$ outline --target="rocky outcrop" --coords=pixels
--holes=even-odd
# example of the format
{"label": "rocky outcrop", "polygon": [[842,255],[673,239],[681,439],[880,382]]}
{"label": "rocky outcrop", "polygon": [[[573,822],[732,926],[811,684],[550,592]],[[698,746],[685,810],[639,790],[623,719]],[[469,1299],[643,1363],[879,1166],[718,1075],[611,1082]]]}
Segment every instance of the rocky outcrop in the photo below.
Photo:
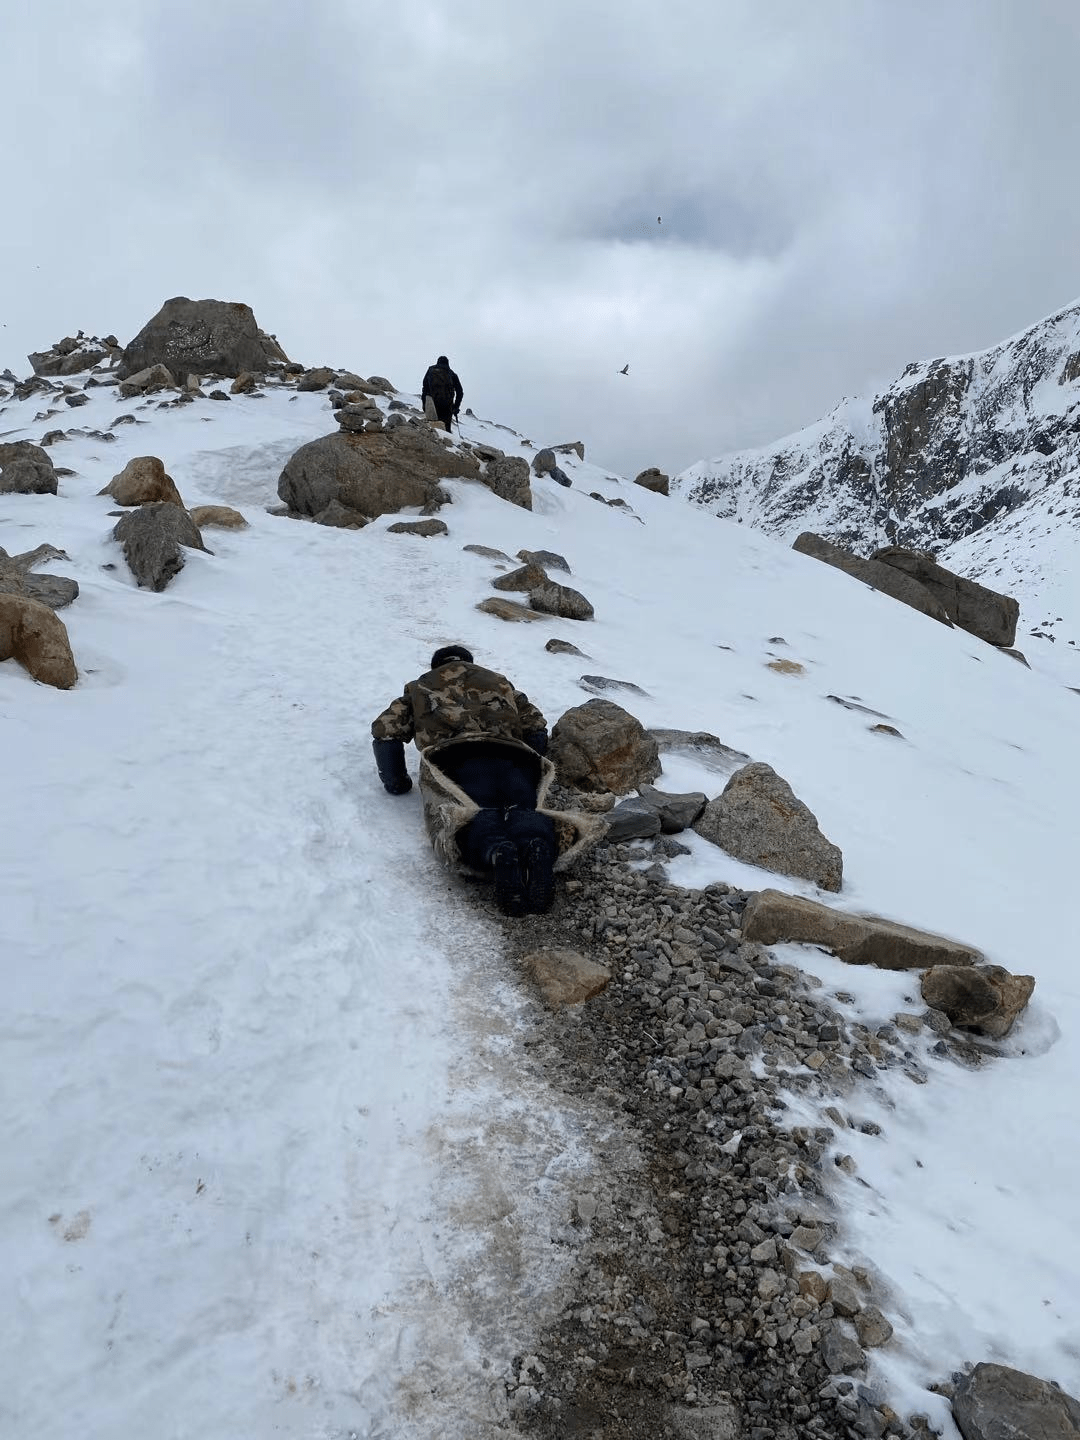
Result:
{"label": "rocky outcrop", "polygon": [[0,592],[0,662],[14,658],[36,681],[61,689],[69,689],[77,683],[78,675],[65,625],[49,606],[27,596]]}
{"label": "rocky outcrop", "polygon": [[184,566],[184,547],[205,550],[198,528],[186,510],[165,501],[141,506],[121,518],[114,529],[113,536],[121,545],[127,562],[139,586],[161,592]]}
{"label": "rocky outcrop", "polygon": [[952,624],[943,604],[916,580],[899,569],[875,560],[863,559],[811,532],[803,532],[793,543],[793,549],[841,570],[868,585],[946,625]]}
{"label": "rocky outcrop", "polygon": [[183,501],[172,479],[165,471],[163,462],[156,456],[132,457],[119,474],[97,494],[111,496],[117,504],[127,507],[137,507],[145,504],[162,503],[184,508]]}
{"label": "rocky outcrop", "polygon": [[669,495],[670,477],[655,467],[651,467],[638,474],[635,478],[634,483],[648,490],[665,496]]}
{"label": "rocky outcrop", "polygon": [[316,518],[334,501],[368,519],[414,507],[437,509],[448,500],[438,482],[451,477],[475,478],[480,471],[476,457],[446,446],[428,426],[403,426],[382,433],[362,434],[335,433],[308,443],[295,452],[283,468],[277,493],[293,513]]}
{"label": "rocky outcrop", "polygon": [[11,556],[0,547],[0,593],[30,598],[55,610],[61,609],[73,602],[79,593],[79,584],[70,578],[51,575],[39,575],[32,573],[36,566],[51,560],[68,558],[63,552],[50,545],[41,545],[33,551]]}
{"label": "rocky outcrop", "polygon": [[210,299],[196,301],[177,296],[167,302],[124,349],[116,372],[121,381],[157,364],[164,365],[181,383],[188,374],[236,377],[245,372],[261,373],[288,362],[276,340],[260,330],[249,305]]}
{"label": "rocky outcrop", "polygon": [[58,480],[53,462],[45,449],[29,441],[18,441],[0,444],[0,494],[20,493],[29,494],[57,494]]}
{"label": "rocky outcrop", "polygon": [[84,372],[103,361],[121,353],[118,341],[111,335],[103,339],[87,336],[80,330],[75,337],[68,336],[54,344],[49,351],[31,353],[28,358],[35,375],[64,377]]}
{"label": "rocky outcrop", "polygon": [[882,563],[900,571],[917,582],[939,602],[954,625],[995,646],[1010,647],[1014,643],[1020,607],[1015,599],[959,576],[937,563],[926,553],[893,546],[876,550],[869,563]]}
{"label": "rocky outcrop", "polygon": [[602,992],[610,982],[610,971],[590,960],[579,952],[565,949],[543,949],[523,955],[522,963],[539,987],[546,1003],[554,1009],[581,1004]]}
{"label": "rocky outcrop", "polygon": [[594,699],[565,712],[552,730],[548,753],[556,768],[560,784],[585,791],[624,794],[654,780],[661,773],[657,744],[634,716],[610,700]]}
{"label": "rocky outcrop", "polygon": [[200,530],[209,527],[232,529],[248,528],[248,522],[240,512],[231,507],[218,505],[204,505],[190,508],[189,514]]}
{"label": "rocky outcrop", "polygon": [[1052,1384],[1021,1371],[997,1364],[979,1363],[968,1374],[957,1377],[951,1402],[954,1420],[964,1440],[1077,1440],[1080,1435],[1080,1402]]}
{"label": "rocky outcrop", "polygon": [[1003,967],[994,965],[984,966],[938,964],[926,971],[921,982],[921,994],[928,1007],[945,1013],[955,1027],[971,1030],[995,1038],[1002,1038],[1010,1032],[1016,1020],[1028,1003],[1035,987],[1034,976],[1014,975]]}
{"label": "rocky outcrop", "polygon": [[793,794],[791,787],[769,765],[755,761],[733,774],[721,795],[709,803],[693,827],[696,832],[744,862],[780,873],[809,880],[827,890],[840,891],[843,865],[841,850],[824,837],[811,810]]}
{"label": "rocky outcrop", "polygon": [[953,968],[970,967],[984,958],[975,947],[879,917],[841,912],[812,900],[783,893],[774,889],[765,889],[752,895],[745,911],[743,930],[746,939],[766,945],[791,942],[818,945],[850,964],[867,964],[890,970],[914,970],[937,966]]}

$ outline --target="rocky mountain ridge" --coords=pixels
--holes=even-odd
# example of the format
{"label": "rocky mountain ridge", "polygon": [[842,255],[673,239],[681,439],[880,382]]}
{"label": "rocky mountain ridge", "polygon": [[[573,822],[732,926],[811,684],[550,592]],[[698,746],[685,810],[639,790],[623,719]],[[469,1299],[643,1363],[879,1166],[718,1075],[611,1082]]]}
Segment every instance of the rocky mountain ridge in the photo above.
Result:
{"label": "rocky mountain ridge", "polygon": [[824,419],[768,446],[698,462],[672,480],[672,490],[721,517],[754,526],[788,542],[807,528],[862,554],[889,543],[940,552],[1030,507],[1064,520],[1080,518],[1080,302],[1075,302],[1004,342],[979,353],[910,364],[890,387],[877,395],[843,399]]}

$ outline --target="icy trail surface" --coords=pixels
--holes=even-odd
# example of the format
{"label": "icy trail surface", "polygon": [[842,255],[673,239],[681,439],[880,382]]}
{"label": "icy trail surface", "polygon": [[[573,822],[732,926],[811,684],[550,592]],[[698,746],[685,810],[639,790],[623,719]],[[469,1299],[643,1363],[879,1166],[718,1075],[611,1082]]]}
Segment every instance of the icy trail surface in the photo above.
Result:
{"label": "icy trail surface", "polygon": [[[924,1387],[966,1361],[1001,1359],[1080,1391],[1080,1162],[1070,1117],[1080,1069],[1080,979],[1073,955],[1078,698],[1063,685],[765,538],[566,459],[572,490],[537,480],[532,515],[501,502],[476,482],[451,482],[447,539],[387,535],[388,517],[354,533],[267,516],[286,455],[334,425],[324,396],[287,394],[164,411],[93,390],[75,418],[88,431],[133,412],[111,445],[77,436],[50,452],[73,471],[57,495],[0,498],[0,544],[12,553],[54,543],[83,591],[64,614],[82,678],[69,694],[34,685],[14,661],[0,665],[0,952],[4,967],[0,1213],[0,1432],[28,1440],[180,1439],[512,1436],[499,1378],[553,1312],[572,1277],[572,1195],[585,1181],[602,1125],[531,1064],[521,1040],[538,1011],[503,959],[500,925],[434,862],[423,837],[417,795],[386,797],[373,770],[367,726],[441,643],[462,638],[555,718],[587,697],[582,672],[633,681],[648,693],[631,704],[645,724],[709,730],[787,777],[846,856],[842,905],[953,933],[1038,985],[1006,1058],[969,1073],[948,1065],[865,1101],[885,1132],[852,1140],[862,1182],[843,1179],[847,1260],[870,1259],[893,1287],[897,1339],[872,1374],[899,1410],[930,1409]],[[239,505],[252,528],[214,532],[161,596],[133,587],[98,490],[135,454],[159,454],[187,502]],[[462,545],[560,550],[597,620],[510,626],[475,611],[497,569]],[[911,980],[847,970],[801,949],[793,956],[878,1024],[910,1005]],[[741,866],[694,836],[693,853],[670,866],[680,883],[788,884]],[[41,438],[33,401],[0,410],[6,438]],[[724,780],[679,763],[661,783],[719,791]],[[465,433],[527,456],[535,453],[502,428],[471,421]],[[884,736],[831,695],[880,711],[904,738]],[[551,635],[575,640],[589,660],[546,653]],[[766,668],[778,656],[803,667],[788,675]]]}

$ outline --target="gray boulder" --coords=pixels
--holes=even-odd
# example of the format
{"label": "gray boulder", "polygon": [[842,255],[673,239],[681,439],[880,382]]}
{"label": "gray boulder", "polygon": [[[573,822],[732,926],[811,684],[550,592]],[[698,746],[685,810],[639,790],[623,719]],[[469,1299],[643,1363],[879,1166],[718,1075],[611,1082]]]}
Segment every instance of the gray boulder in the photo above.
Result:
{"label": "gray boulder", "polygon": [[118,385],[118,392],[122,398],[132,398],[140,395],[153,393],[168,388],[176,388],[177,382],[174,373],[164,364],[156,363],[131,374]]}
{"label": "gray boulder", "polygon": [[971,1372],[957,1379],[952,1400],[953,1417],[964,1440],[1080,1440],[1080,1403],[1052,1384],[1021,1371],[997,1364],[979,1363]]}
{"label": "gray boulder", "polygon": [[324,390],[329,384],[335,380],[335,371],[328,367],[316,367],[306,371],[297,382],[297,391],[308,392]]}
{"label": "gray boulder", "polygon": [[51,458],[45,449],[29,441],[18,441],[9,443],[0,443],[0,494],[20,493],[29,494],[57,494],[58,483],[55,469]]}
{"label": "gray boulder", "polygon": [[813,813],[794,794],[790,786],[769,765],[755,761],[733,774],[721,795],[710,802],[692,828],[740,860],[774,872],[807,879],[830,891],[840,891],[842,880],[842,852],[822,835]]}
{"label": "gray boulder", "polygon": [[532,509],[532,497],[528,462],[521,456],[505,456],[487,464],[480,477],[483,483],[498,497],[529,511]]}
{"label": "gray boulder", "polygon": [[156,364],[163,364],[181,380],[190,372],[202,375],[238,377],[243,371],[263,372],[288,360],[275,340],[260,330],[249,305],[208,299],[196,301],[181,296],[167,301],[123,351],[117,371],[118,378],[122,380]]}
{"label": "gray boulder", "polygon": [[921,983],[921,994],[928,1007],[945,1013],[954,1026],[975,1031],[999,1039],[1009,1033],[1019,1015],[1027,1005],[1035,986],[1034,976],[1015,975],[1000,966],[937,965],[925,971]]}
{"label": "gray boulder", "polygon": [[661,769],[657,744],[634,716],[612,701],[597,698],[566,711],[553,728],[548,752],[562,784],[584,791],[624,794],[656,779]]}
{"label": "gray boulder", "polygon": [[532,462],[532,470],[538,476],[552,473],[557,468],[557,459],[553,449],[545,447],[538,451]]}
{"label": "gray boulder", "polygon": [[448,526],[441,520],[434,518],[419,520],[397,522],[387,527],[387,533],[408,534],[425,538],[429,538],[448,534]]}
{"label": "gray boulder", "polygon": [[571,570],[567,561],[561,554],[547,550],[532,551],[523,549],[517,552],[517,558],[527,564],[535,564],[548,569],[556,569],[569,574]]}
{"label": "gray boulder", "polygon": [[624,681],[598,675],[582,675],[578,682],[581,687],[594,694],[606,694],[612,692],[623,692],[645,696],[649,693],[633,682]]}
{"label": "gray boulder", "polygon": [[474,457],[446,447],[427,426],[403,426],[389,432],[357,434],[338,432],[312,441],[298,449],[285,465],[278,483],[278,494],[290,510],[302,516],[319,516],[334,500],[368,519],[418,506],[426,510],[437,509],[448,500],[439,483],[443,477],[476,476],[479,466]]}
{"label": "gray boulder", "polygon": [[1014,643],[1019,614],[1019,604],[1015,599],[955,574],[920,552],[890,545],[873,553],[872,563],[883,563],[910,577],[925,588],[942,606],[950,619],[956,626],[993,645],[1010,648]]}
{"label": "gray boulder", "polygon": [[841,570],[855,578],[946,625],[952,624],[944,605],[922,584],[896,567],[874,560],[862,559],[811,532],[802,532],[793,543],[793,549]]}
{"label": "gray boulder", "polygon": [[557,638],[553,638],[546,642],[545,649],[548,653],[570,655],[582,658],[590,658],[576,646],[570,642]]}
{"label": "gray boulder", "polygon": [[184,565],[183,547],[206,550],[198,528],[187,511],[167,502],[159,502],[141,506],[122,517],[114,529],[113,537],[120,542],[127,562],[139,586],[161,592]]}
{"label": "gray boulder", "polygon": [[67,577],[32,574],[34,567],[49,560],[69,558],[63,552],[50,545],[42,545],[31,551],[10,557],[4,549],[0,547],[0,593],[27,597],[45,605],[55,611],[71,603],[79,594],[78,583]]}
{"label": "gray boulder", "polygon": [[549,578],[541,566],[534,563],[528,563],[491,581],[493,588],[503,591],[526,593],[535,588],[550,583]]}
{"label": "gray boulder", "polygon": [[593,606],[581,593],[570,587],[549,580],[529,591],[529,602],[533,609],[541,613],[577,620],[591,620],[594,616]]}
{"label": "gray boulder", "polygon": [[606,839],[612,843],[638,838],[652,838],[659,834],[661,829],[660,818],[655,809],[642,800],[635,798],[629,798],[614,806],[606,815],[608,827]]}
{"label": "gray boulder", "polygon": [[703,812],[708,799],[703,792],[693,792],[678,794],[665,792],[650,785],[643,785],[640,790],[641,799],[657,813],[664,834],[674,834],[690,828]]}

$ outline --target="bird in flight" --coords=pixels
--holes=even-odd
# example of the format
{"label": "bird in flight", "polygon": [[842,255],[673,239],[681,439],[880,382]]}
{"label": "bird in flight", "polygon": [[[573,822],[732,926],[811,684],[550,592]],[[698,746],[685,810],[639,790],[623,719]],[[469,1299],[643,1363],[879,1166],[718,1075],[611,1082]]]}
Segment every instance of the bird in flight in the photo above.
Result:
{"label": "bird in flight", "polygon": [[628,364],[621,369],[618,373],[622,375],[627,375],[629,368]]}

